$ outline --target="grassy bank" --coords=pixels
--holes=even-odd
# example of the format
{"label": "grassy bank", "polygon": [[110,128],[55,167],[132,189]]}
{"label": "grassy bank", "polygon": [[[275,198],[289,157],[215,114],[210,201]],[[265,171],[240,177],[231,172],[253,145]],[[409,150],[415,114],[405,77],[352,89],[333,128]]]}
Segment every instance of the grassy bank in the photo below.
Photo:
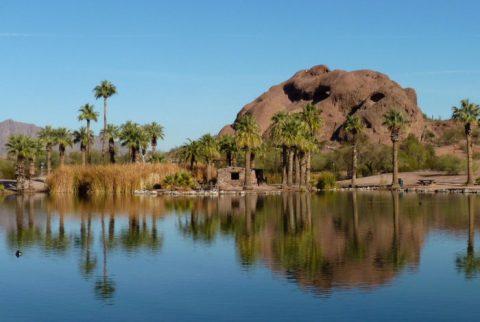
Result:
{"label": "grassy bank", "polygon": [[87,193],[96,195],[100,194],[117,195],[129,195],[138,189],[145,189],[152,188],[156,185],[161,183],[166,176],[174,174],[183,169],[175,164],[162,164],[137,164],[115,165],[77,166],[65,166],[54,171],[47,179],[47,183],[52,194],[68,193],[75,194]]}

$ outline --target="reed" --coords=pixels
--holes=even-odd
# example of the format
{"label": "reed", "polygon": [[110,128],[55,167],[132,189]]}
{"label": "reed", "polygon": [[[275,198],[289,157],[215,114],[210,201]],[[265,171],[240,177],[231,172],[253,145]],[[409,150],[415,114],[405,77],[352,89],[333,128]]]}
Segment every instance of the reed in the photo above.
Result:
{"label": "reed", "polygon": [[176,164],[160,163],[158,164],[136,164],[114,165],[70,166],[65,166],[55,170],[47,179],[47,183],[51,194],[61,194],[63,193],[76,194],[88,193],[94,195],[131,195],[135,190],[152,188],[156,184],[160,184],[166,176],[185,170]]}

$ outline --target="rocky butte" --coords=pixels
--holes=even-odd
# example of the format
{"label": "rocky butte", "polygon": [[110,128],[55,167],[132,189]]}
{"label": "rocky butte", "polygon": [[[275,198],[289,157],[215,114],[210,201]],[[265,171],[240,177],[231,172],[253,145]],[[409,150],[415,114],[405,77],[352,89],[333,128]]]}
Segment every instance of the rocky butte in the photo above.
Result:
{"label": "rocky butte", "polygon": [[[325,140],[340,141],[344,138],[343,125],[348,115],[355,115],[361,118],[365,124],[365,133],[372,142],[386,143],[390,142],[390,134],[382,124],[382,115],[392,108],[397,108],[406,114],[410,121],[407,133],[412,133],[421,138],[428,126],[417,103],[417,98],[415,90],[411,88],[404,88],[384,74],[369,70],[346,71],[340,70],[330,70],[326,65],[319,65],[306,70],[299,71],[288,80],[272,87],[252,102],[244,106],[237,115],[237,119],[244,114],[250,114],[255,117],[264,136],[271,125],[271,117],[278,112],[300,112],[307,103],[314,104],[322,113],[323,127],[318,139]],[[234,132],[234,124],[226,125],[220,132],[220,135]]]}

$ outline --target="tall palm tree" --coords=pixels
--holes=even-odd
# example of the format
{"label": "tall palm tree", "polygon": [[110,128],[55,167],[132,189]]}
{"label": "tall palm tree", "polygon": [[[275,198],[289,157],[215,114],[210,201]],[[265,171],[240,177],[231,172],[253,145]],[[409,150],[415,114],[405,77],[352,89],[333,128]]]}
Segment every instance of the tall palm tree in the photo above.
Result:
{"label": "tall palm tree", "polygon": [[227,165],[230,166],[236,165],[236,155],[238,152],[238,147],[236,143],[235,138],[233,135],[225,134],[227,135],[222,135],[219,140],[219,148],[222,153],[225,153]]}
{"label": "tall palm tree", "polygon": [[37,135],[40,140],[45,147],[47,156],[47,174],[48,176],[51,172],[52,166],[52,153],[53,145],[54,147],[56,141],[55,138],[56,131],[50,126],[45,126],[47,127],[43,128],[39,131]]}
{"label": "tall palm tree", "polygon": [[[306,126],[307,133],[310,138],[309,139],[310,142],[315,142],[315,138],[317,134],[320,129],[322,121],[320,115],[322,111],[311,104],[306,104],[301,113],[301,117]],[[306,152],[306,184],[310,189],[311,165],[311,151]]]}
{"label": "tall palm tree", "polygon": [[349,115],[344,125],[345,130],[350,139],[352,146],[352,154],[351,177],[351,184],[354,189],[356,185],[357,169],[357,159],[358,151],[357,153],[358,143],[358,137],[364,128],[364,124],[361,119],[357,116],[353,116]]}
{"label": "tall palm tree", "polygon": [[199,141],[188,139],[187,138],[187,142],[180,147],[178,152],[179,156],[181,162],[186,161],[184,162],[189,162],[190,166],[190,169],[192,172],[195,165],[198,161],[201,156],[201,146],[199,142]]}
{"label": "tall palm tree", "polygon": [[209,183],[211,179],[211,175],[212,167],[214,160],[218,158],[220,154],[219,150],[219,146],[216,138],[210,134],[204,134],[199,140],[201,155],[205,161],[207,166],[206,175],[207,183]]}
{"label": "tall palm tree", "polygon": [[251,166],[250,162],[251,158],[251,150],[259,147],[262,143],[262,138],[260,133],[260,129],[255,119],[252,115],[246,114],[239,118],[235,124],[236,136],[236,140],[238,147],[244,149],[245,153],[245,181],[244,188],[247,190],[252,189],[251,178]]}
{"label": "tall palm tree", "polygon": [[7,143],[6,142],[7,153],[12,156],[16,156],[16,171],[17,191],[22,192],[26,189],[25,174],[25,160],[31,154],[35,144],[32,138],[25,135],[22,134],[18,135],[13,135],[9,137]]}
{"label": "tall palm tree", "polygon": [[271,142],[276,146],[281,148],[282,154],[282,186],[284,189],[287,185],[287,181],[288,153],[288,146],[285,140],[285,124],[288,117],[288,114],[284,112],[277,112],[272,118],[272,124],[269,130],[269,134]]}
{"label": "tall palm tree", "polygon": [[151,141],[152,154],[156,153],[157,141],[159,140],[163,140],[165,136],[164,133],[164,127],[156,122],[153,122],[145,125],[144,128],[149,137]]}
{"label": "tall palm tree", "polygon": [[[86,133],[91,133],[90,128],[90,122],[92,121],[97,122],[98,116],[98,112],[96,112],[94,106],[88,103],[84,105],[79,109],[79,113],[78,120],[81,121],[85,120],[87,124],[87,128]],[[90,141],[91,137],[87,135],[86,151],[87,159],[89,163],[91,162],[90,155],[90,147],[91,143]]]}
{"label": "tall palm tree", "polygon": [[65,153],[66,147],[72,147],[73,143],[72,137],[72,133],[68,129],[64,128],[59,128],[55,130],[55,144],[59,146],[60,164],[61,168],[65,163]]}
{"label": "tall palm tree", "polygon": [[452,115],[452,119],[458,122],[463,123],[467,146],[467,185],[473,185],[474,183],[473,179],[472,158],[472,142],[471,138],[472,134],[472,126],[478,122],[480,114],[480,108],[478,105],[471,102],[467,99],[465,99],[460,101],[460,107],[452,107],[453,112]]}
{"label": "tall palm tree", "polygon": [[110,158],[110,163],[115,164],[116,162],[115,156],[116,154],[115,146],[115,142],[119,137],[120,131],[118,126],[112,124],[108,124],[106,130],[101,130],[100,135],[103,138],[108,138],[109,145],[108,149]]}
{"label": "tall palm tree", "polygon": [[88,150],[88,144],[93,136],[91,132],[87,128],[83,127],[82,127],[78,130],[74,131],[73,136],[74,137],[73,141],[74,143],[78,143],[80,144],[80,148],[82,159],[82,165],[85,166],[86,164],[86,153]]}
{"label": "tall palm tree", "polygon": [[399,189],[398,174],[398,143],[400,136],[400,131],[410,122],[407,118],[400,110],[396,109],[392,109],[383,114],[383,125],[387,127],[390,132],[390,136],[392,143],[392,153],[393,171],[392,182],[391,189]]}
{"label": "tall palm tree", "polygon": [[[115,85],[109,81],[105,80],[98,85],[93,89],[94,93],[94,95],[96,99],[103,98],[104,102],[104,133],[106,133],[107,123],[108,102],[108,98],[115,94],[117,94],[117,89]],[[105,155],[106,149],[106,137],[102,137],[102,154]]]}
{"label": "tall palm tree", "polygon": [[131,162],[139,162],[139,154],[142,140],[144,140],[144,133],[142,130],[141,126],[136,123],[131,121],[127,121],[127,122],[120,126],[120,134],[119,136],[121,141],[121,145],[129,148]]}

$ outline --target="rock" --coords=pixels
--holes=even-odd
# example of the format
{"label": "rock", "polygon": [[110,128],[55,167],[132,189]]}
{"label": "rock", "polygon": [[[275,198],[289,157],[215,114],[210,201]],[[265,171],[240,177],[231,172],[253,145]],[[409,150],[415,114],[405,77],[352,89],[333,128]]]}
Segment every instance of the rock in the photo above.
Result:
{"label": "rock", "polygon": [[[252,102],[244,106],[238,114],[237,118],[245,114],[250,114],[255,117],[264,136],[267,132],[273,115],[278,112],[300,112],[307,103],[313,104],[322,112],[323,126],[318,138],[326,140],[342,141],[345,137],[342,127],[348,115],[356,115],[363,119],[366,126],[365,132],[372,142],[390,143],[390,136],[387,130],[382,124],[382,115],[391,108],[396,107],[405,113],[411,122],[407,130],[420,138],[426,126],[423,115],[417,104],[417,99],[415,90],[411,88],[403,88],[384,74],[369,70],[359,70],[350,72],[339,70],[330,71],[326,65],[319,65],[307,70],[300,71],[288,80],[271,88]],[[234,125],[227,125],[218,133],[221,135],[234,133]]]}

